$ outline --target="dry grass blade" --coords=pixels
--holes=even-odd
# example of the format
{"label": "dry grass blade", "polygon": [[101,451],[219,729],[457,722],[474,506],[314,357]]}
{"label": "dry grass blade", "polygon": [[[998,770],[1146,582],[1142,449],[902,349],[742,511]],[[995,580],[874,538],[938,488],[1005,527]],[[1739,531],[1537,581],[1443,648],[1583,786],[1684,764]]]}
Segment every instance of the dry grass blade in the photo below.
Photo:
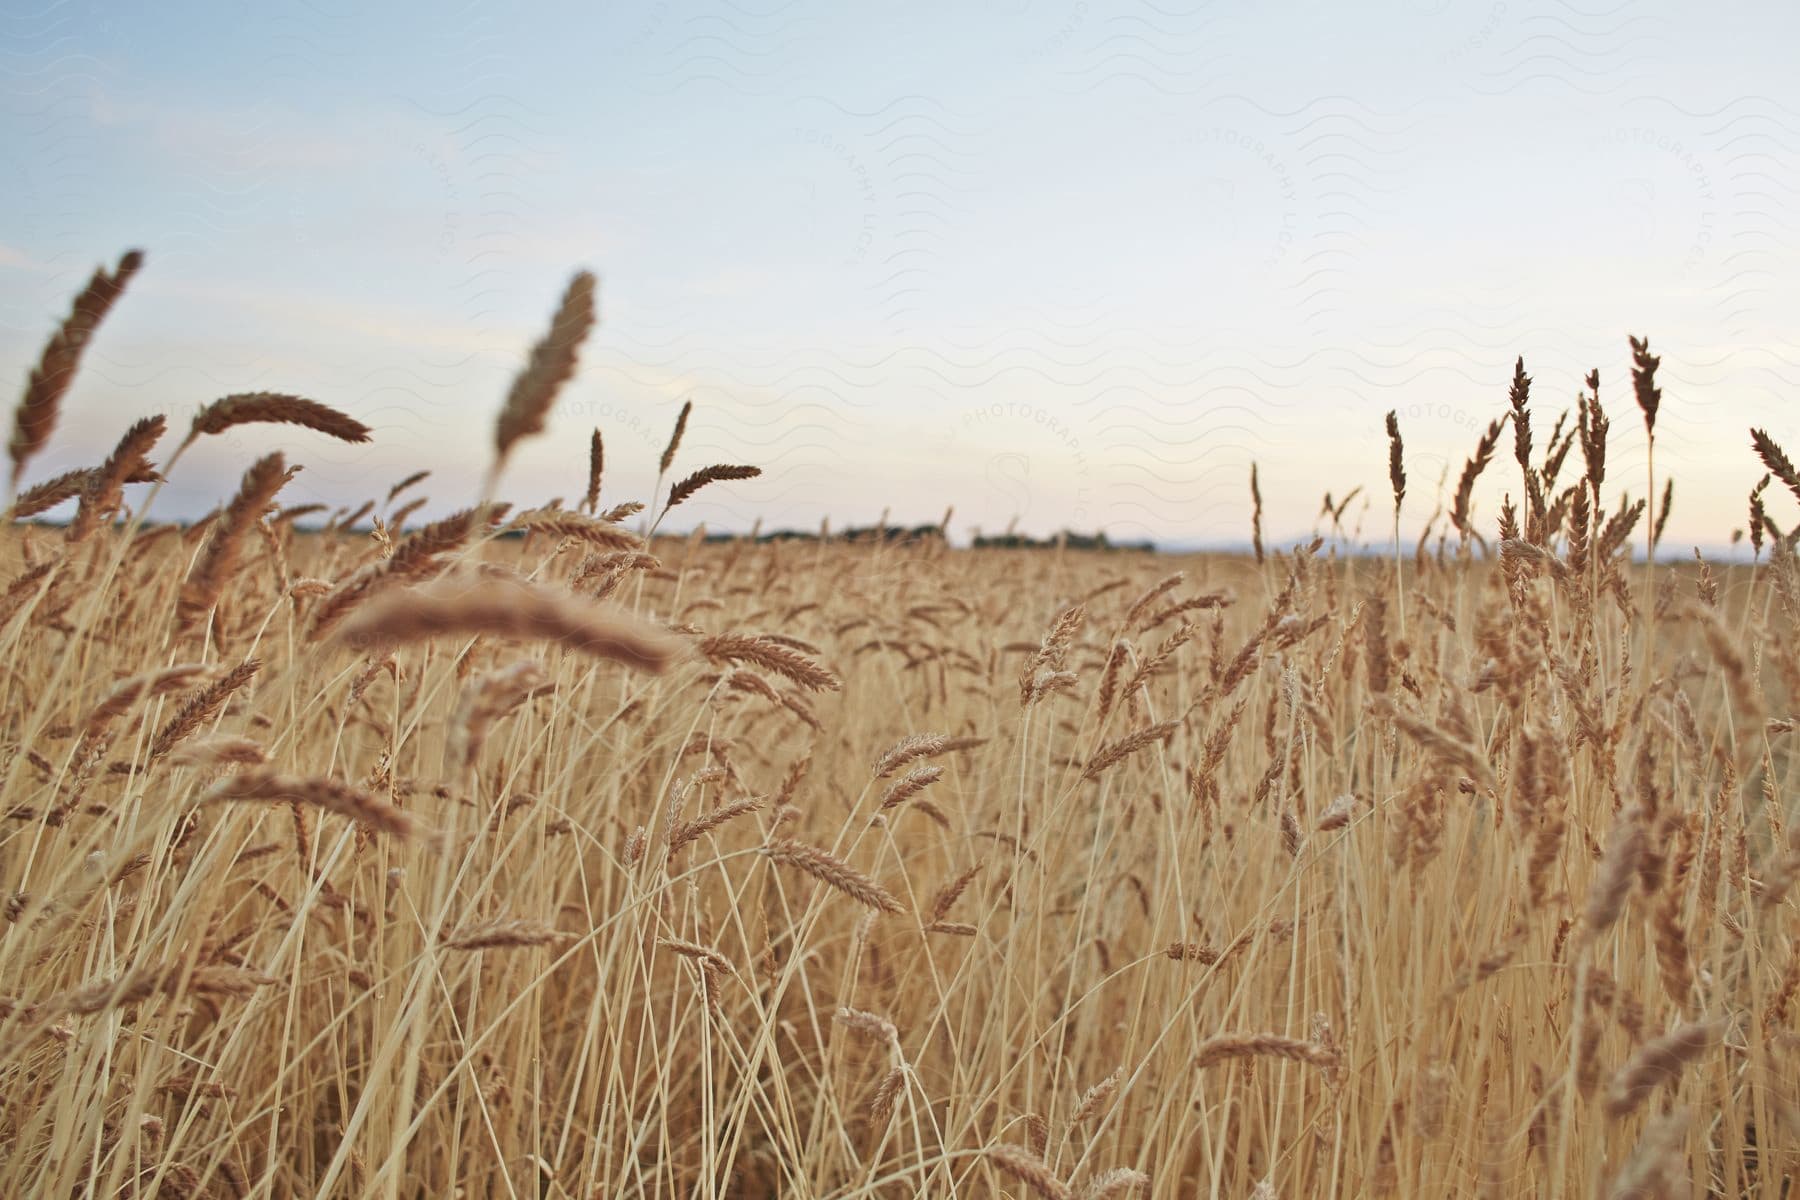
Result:
{"label": "dry grass blade", "polygon": [[271,423],[301,426],[349,443],[360,444],[370,441],[371,431],[365,424],[326,404],[296,395],[272,392],[252,392],[227,395],[203,407],[195,416],[182,446],[190,445],[203,435],[215,435],[237,426],[252,423]]}
{"label": "dry grass blade", "polygon": [[511,579],[479,576],[472,579],[451,577],[422,587],[393,590],[368,603],[342,625],[336,638],[344,643],[408,642],[443,636],[492,636],[548,641],[577,652],[619,662],[638,670],[661,673],[673,662],[681,643],[673,636],[622,611],[610,609],[559,590]]}
{"label": "dry grass blade", "polygon": [[319,808],[354,820],[375,831],[403,838],[411,837],[415,830],[414,822],[405,812],[360,790],[328,779],[290,776],[264,770],[246,772],[231,776],[217,784],[201,798],[200,803],[245,802],[292,804]]}
{"label": "dry grass blade", "polygon": [[522,437],[543,432],[546,417],[559,391],[575,371],[580,348],[596,322],[595,300],[596,278],[588,271],[576,273],[565,291],[548,332],[534,347],[527,365],[513,383],[497,421],[495,436],[495,460],[490,474],[495,478],[512,448]]}
{"label": "dry grass blade", "polygon": [[776,863],[796,868],[871,909],[896,914],[904,911],[903,906],[887,889],[827,851],[792,839],[781,839],[762,849]]}
{"label": "dry grass blade", "polygon": [[698,471],[672,486],[664,512],[680,504],[704,487],[713,482],[751,479],[761,475],[761,469],[755,466],[722,464],[710,466]]}
{"label": "dry grass blade", "polygon": [[142,251],[132,250],[123,255],[115,270],[97,269],[74,302],[71,312],[50,339],[29,376],[25,391],[15,411],[14,429],[9,445],[14,487],[25,464],[45,446],[57,425],[62,399],[73,382],[85,350],[97,328],[143,263]]}

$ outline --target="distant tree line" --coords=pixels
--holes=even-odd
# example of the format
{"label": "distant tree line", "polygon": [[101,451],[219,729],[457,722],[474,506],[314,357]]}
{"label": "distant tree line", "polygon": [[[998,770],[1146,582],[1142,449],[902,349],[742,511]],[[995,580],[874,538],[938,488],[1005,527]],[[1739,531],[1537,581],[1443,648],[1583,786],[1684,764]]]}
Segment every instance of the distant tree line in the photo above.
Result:
{"label": "distant tree line", "polygon": [[[1114,542],[1102,532],[1086,534],[1066,530],[1040,539],[1014,532],[992,535],[975,534],[971,543],[974,548],[1018,549],[1057,549],[1154,552],[1156,548],[1152,541]],[[830,534],[833,540],[855,543],[873,542],[899,544],[945,540],[941,525],[887,526],[870,525],[851,527]],[[758,543],[785,541],[817,542],[822,536],[816,531],[784,529],[757,534],[754,539]],[[741,535],[718,532],[706,534],[705,541],[721,543],[739,540]]]}

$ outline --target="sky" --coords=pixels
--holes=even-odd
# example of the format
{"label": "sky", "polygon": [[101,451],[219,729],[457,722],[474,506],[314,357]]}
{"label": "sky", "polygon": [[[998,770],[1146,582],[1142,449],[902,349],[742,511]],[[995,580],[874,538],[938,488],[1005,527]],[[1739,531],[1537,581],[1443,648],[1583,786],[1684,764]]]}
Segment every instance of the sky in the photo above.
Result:
{"label": "sky", "polygon": [[[1251,464],[1259,470],[1265,537],[1278,545],[1314,530],[1322,498],[1364,488],[1344,522],[1373,542],[1389,533],[1384,413],[1396,410],[1408,449],[1407,536],[1422,528],[1504,400],[1516,356],[1531,375],[1540,438],[1595,368],[1614,428],[1608,481],[1637,498],[1646,490],[1645,434],[1630,392],[1628,334],[1647,335],[1664,362],[1654,472],[1677,480],[1667,544],[1721,546],[1745,519],[1755,425],[1800,454],[1800,234],[1793,217],[1800,180],[1800,9],[1778,4],[1396,0],[1361,3],[823,3],[141,5],[21,0],[0,12],[0,136],[11,171],[0,197],[0,376],[17,386],[93,267],[140,246],[148,263],[94,342],[52,442],[24,482],[99,461],[136,417],[165,411],[179,430],[197,407],[230,392],[306,394],[366,420],[376,439],[354,448],[302,431],[243,428],[185,455],[152,515],[193,517],[228,496],[251,456],[279,448],[306,467],[282,499],[352,506],[425,467],[432,514],[476,499],[501,399],[575,269],[601,276],[601,321],[543,436],[519,446],[500,491],[523,505],[581,496],[591,429],[607,442],[606,502],[648,498],[675,413],[695,404],[679,467],[750,462],[765,476],[702,491],[680,513],[715,530],[934,521],[953,505],[952,533],[1072,529],[1175,545],[1237,544],[1249,537]],[[1475,497],[1485,529],[1519,485],[1508,436]]]}

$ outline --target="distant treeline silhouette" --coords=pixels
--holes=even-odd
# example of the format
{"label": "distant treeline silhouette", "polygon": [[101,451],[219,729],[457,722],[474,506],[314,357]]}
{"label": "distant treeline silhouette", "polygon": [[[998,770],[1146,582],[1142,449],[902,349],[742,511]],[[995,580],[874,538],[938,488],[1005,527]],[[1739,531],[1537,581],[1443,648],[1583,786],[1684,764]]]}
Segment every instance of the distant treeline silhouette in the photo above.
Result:
{"label": "distant treeline silhouette", "polygon": [[[1066,549],[1154,552],[1157,546],[1151,541],[1113,542],[1102,532],[1087,534],[1065,530],[1041,539],[1013,532],[994,535],[975,534],[970,543],[973,548],[1029,549]],[[830,540],[855,543],[878,542],[893,544],[945,540],[942,525],[928,524],[915,526],[879,525],[849,527],[829,534]],[[787,541],[820,542],[822,535],[817,531],[783,529],[752,535],[756,543]],[[721,543],[742,540],[745,535],[719,532],[706,534],[705,541]]]}

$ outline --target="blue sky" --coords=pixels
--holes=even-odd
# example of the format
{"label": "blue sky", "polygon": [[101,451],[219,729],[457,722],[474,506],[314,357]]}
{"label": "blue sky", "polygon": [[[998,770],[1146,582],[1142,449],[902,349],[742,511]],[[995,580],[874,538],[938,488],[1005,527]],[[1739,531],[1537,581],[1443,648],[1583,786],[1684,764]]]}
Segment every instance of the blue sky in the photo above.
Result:
{"label": "blue sky", "polygon": [[[15,5],[0,17],[0,125],[16,180],[0,196],[0,372],[21,383],[43,339],[95,263],[141,245],[150,263],[95,345],[54,443],[27,478],[97,461],[131,419],[253,389],[301,392],[353,412],[378,428],[373,446],[351,449],[293,432],[246,431],[185,457],[158,510],[192,516],[228,492],[247,455],[279,446],[307,466],[288,497],[351,504],[426,466],[434,512],[468,503],[477,492],[499,399],[573,268],[601,273],[602,323],[545,437],[520,449],[502,490],[522,503],[580,494],[589,429],[608,438],[608,498],[644,498],[675,411],[695,401],[685,465],[747,460],[769,473],[695,498],[689,517],[726,527],[933,519],[954,503],[957,530],[1072,526],[1170,542],[1231,542],[1247,535],[1249,463],[1258,462],[1274,539],[1310,530],[1323,492],[1368,487],[1370,536],[1386,529],[1383,412],[1399,409],[1411,456],[1407,527],[1415,529],[1503,401],[1514,355],[1524,354],[1545,426],[1597,366],[1615,419],[1614,479],[1641,495],[1644,439],[1629,392],[1625,334],[1648,333],[1666,361],[1657,464],[1677,477],[1673,543],[1724,542],[1758,474],[1745,430],[1758,423],[1799,449],[1795,199],[1800,169],[1800,95],[1787,61],[1800,21],[1786,6],[1423,0],[1368,5],[1180,4],[832,5],[799,0],[783,5],[462,6]],[[1496,465],[1477,498],[1488,523],[1516,476]]]}

